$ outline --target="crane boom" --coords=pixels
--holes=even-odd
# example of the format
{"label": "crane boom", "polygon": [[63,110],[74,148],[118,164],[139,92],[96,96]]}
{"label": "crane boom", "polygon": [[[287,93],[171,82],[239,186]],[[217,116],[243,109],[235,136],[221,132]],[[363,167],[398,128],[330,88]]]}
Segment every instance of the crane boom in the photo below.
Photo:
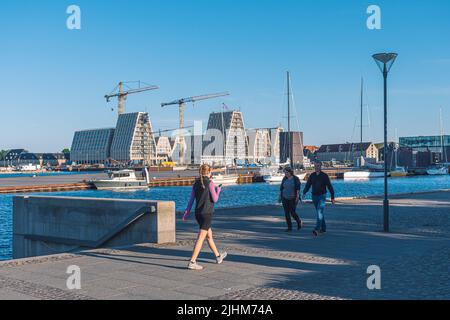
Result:
{"label": "crane boom", "polygon": [[226,96],[230,95],[229,94],[228,92],[220,92],[222,93],[217,93],[205,95],[191,97],[179,99],[180,100],[175,100],[171,102],[166,103],[162,103],[161,106],[163,107],[171,105],[178,105],[184,103],[188,103],[193,102],[210,99]]}
{"label": "crane boom", "polygon": [[135,89],[131,89],[127,91],[123,91],[123,82],[120,82],[118,86],[119,88],[119,92],[110,94],[104,96],[107,102],[108,102],[113,98],[118,98],[118,113],[119,115],[125,113],[125,101],[127,98],[129,94],[133,94],[152,90],[156,90],[159,89],[159,86],[153,86],[155,85]]}
{"label": "crane boom", "polygon": [[227,92],[220,92],[222,93],[217,93],[191,97],[175,100],[171,102],[161,104],[161,107],[164,107],[172,105],[179,105],[179,122],[180,132],[179,136],[180,150],[180,163],[184,165],[185,151],[185,140],[181,130],[185,128],[185,104],[187,103],[210,99],[226,96],[230,94]]}
{"label": "crane boom", "polygon": [[107,100],[109,102],[111,98],[118,97],[123,96],[121,95],[126,95],[143,92],[145,91],[156,90],[160,88],[157,86],[149,86],[147,87],[142,87],[144,88],[130,90],[122,93],[118,93],[109,95],[105,95],[105,97]]}

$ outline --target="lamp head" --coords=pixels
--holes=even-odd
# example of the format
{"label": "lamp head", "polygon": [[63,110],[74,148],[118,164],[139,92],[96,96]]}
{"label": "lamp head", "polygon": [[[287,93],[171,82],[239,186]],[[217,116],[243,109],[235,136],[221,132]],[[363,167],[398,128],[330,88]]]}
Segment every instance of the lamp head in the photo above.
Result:
{"label": "lamp head", "polygon": [[389,72],[398,55],[397,53],[377,53],[379,54],[375,54],[372,56],[375,61],[382,72]]}

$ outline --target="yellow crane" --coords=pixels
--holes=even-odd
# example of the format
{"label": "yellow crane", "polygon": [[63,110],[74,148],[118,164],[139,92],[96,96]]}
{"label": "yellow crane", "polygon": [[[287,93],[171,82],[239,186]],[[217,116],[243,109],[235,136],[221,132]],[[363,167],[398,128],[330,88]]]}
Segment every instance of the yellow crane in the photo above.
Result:
{"label": "yellow crane", "polygon": [[184,160],[185,154],[185,142],[183,130],[185,127],[185,104],[191,102],[193,103],[198,101],[216,98],[226,96],[230,94],[227,92],[220,92],[222,93],[217,93],[205,95],[191,97],[179,99],[171,102],[161,104],[161,107],[164,107],[172,105],[179,105],[179,124],[180,128],[179,132],[180,154],[180,164],[185,164]]}
{"label": "yellow crane", "polygon": [[[108,95],[104,95],[107,102],[109,102],[113,98],[118,98],[118,114],[120,115],[125,113],[125,102],[128,96],[128,95],[147,91],[160,89],[158,88],[160,87],[152,85],[148,85],[145,87],[141,87],[141,81],[134,81],[134,83],[138,82],[139,84],[138,88],[133,89],[129,87],[128,87],[127,83],[132,83],[130,82],[121,82],[114,88],[113,92]],[[124,85],[130,89],[126,91],[123,90]],[[118,88],[118,93],[117,91]]]}

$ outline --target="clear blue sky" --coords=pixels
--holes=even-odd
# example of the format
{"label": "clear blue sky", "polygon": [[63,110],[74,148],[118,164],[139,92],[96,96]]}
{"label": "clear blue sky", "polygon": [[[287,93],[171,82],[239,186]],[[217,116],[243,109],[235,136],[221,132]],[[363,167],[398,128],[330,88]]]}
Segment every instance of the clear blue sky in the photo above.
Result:
{"label": "clear blue sky", "polygon": [[[307,144],[338,143],[358,139],[355,117],[359,114],[359,83],[362,75],[366,82],[366,99],[370,112],[370,127],[366,127],[366,140],[380,141],[382,137],[382,77],[371,57],[374,52],[397,51],[399,57],[390,74],[390,137],[394,139],[396,127],[399,136],[439,134],[439,107],[443,108],[445,127],[450,132],[450,4],[449,0],[417,1],[347,1],[203,0],[126,1],[112,0],[48,0],[44,1],[2,0],[0,13],[1,55],[0,63],[1,113],[0,148],[23,147],[35,152],[59,151],[64,147],[70,147],[75,130],[115,126],[116,114],[110,110],[117,102],[107,104],[103,97],[121,80],[140,80],[161,86],[160,90],[132,96],[127,100],[127,111],[149,111],[155,129],[175,128],[178,124],[178,108],[161,109],[160,103],[188,96],[228,90],[233,94],[228,98],[201,102],[187,108],[187,121],[206,120],[210,111],[219,111],[222,102],[242,110],[247,128],[270,127],[285,122],[285,71],[291,70],[298,120]],[[66,8],[72,4],[80,5],[82,12],[82,31],[71,31],[66,28]],[[371,4],[380,5],[382,12],[382,30],[368,30],[366,26],[366,9]],[[369,124],[365,115],[365,126]]]}

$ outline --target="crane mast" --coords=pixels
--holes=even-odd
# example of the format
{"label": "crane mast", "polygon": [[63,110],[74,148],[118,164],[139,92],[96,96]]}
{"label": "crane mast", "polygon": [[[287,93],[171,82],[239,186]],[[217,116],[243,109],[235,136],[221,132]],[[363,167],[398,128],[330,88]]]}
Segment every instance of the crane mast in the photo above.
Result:
{"label": "crane mast", "polygon": [[120,82],[113,91],[115,91],[118,87],[118,93],[113,93],[104,96],[107,102],[108,102],[113,98],[117,98],[118,100],[118,115],[124,114],[125,112],[125,103],[128,96],[128,95],[147,91],[156,90],[160,88],[157,86],[151,85],[153,86],[140,87],[140,80],[139,82],[139,88],[135,89],[131,89],[126,91],[124,91],[123,85],[124,87],[124,82]]}
{"label": "crane mast", "polygon": [[182,132],[185,127],[185,104],[191,102],[193,103],[199,101],[216,98],[230,95],[228,92],[220,92],[222,93],[217,93],[199,96],[195,96],[186,98],[179,99],[171,102],[161,104],[161,107],[164,107],[172,105],[178,105],[179,109],[179,124],[180,128],[178,138],[180,146],[180,154],[179,156],[180,160],[180,164],[185,164],[185,154],[186,150],[185,143],[184,133]]}

